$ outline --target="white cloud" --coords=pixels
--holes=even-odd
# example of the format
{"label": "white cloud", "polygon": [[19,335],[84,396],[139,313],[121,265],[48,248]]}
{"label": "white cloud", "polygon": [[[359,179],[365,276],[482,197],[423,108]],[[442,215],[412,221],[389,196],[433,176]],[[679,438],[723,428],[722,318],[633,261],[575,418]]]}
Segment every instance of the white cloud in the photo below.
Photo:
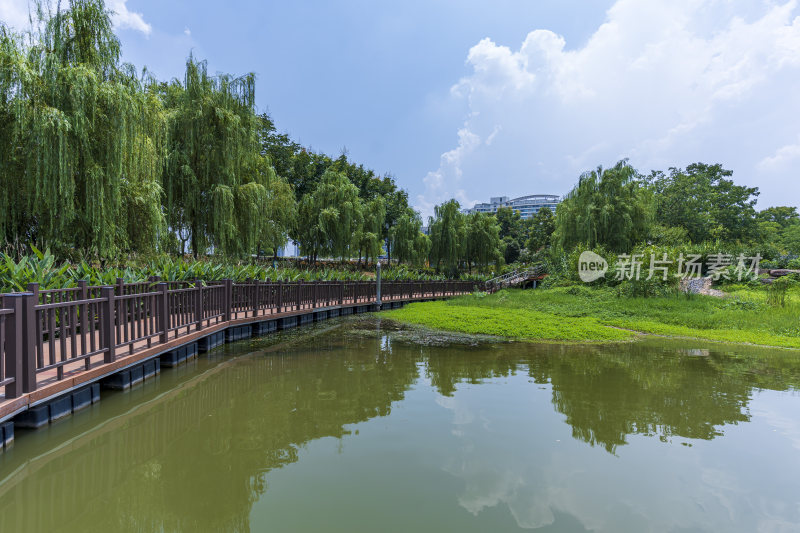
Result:
{"label": "white cloud", "polygon": [[[106,5],[109,10],[113,11],[112,21],[115,27],[121,29],[132,29],[143,33],[149,36],[152,30],[151,25],[145,21],[141,13],[129,11],[126,4],[127,0],[106,0]],[[28,27],[29,19],[28,14],[35,8],[33,3],[28,0],[0,0],[0,20],[17,29],[24,29]]]}
{"label": "white cloud", "polygon": [[796,155],[799,146],[785,144],[800,132],[795,118],[800,115],[800,101],[795,96],[800,90],[800,11],[795,0],[776,3],[759,0],[618,0],[582,48],[569,48],[564,38],[547,29],[532,30],[516,51],[484,38],[468,52],[469,74],[452,87],[451,98],[466,98],[470,112],[459,132],[459,146],[443,155],[439,168],[425,177],[426,193],[418,198],[418,206],[428,215],[431,206],[449,198],[567,192],[582,171],[627,157],[642,171],[700,161],[719,162],[734,170],[734,180],[762,187],[761,205],[800,203],[800,189],[787,169],[779,171],[777,162]]}
{"label": "white cloud", "polygon": [[769,171],[782,170],[786,168],[788,164],[800,158],[800,137],[799,135],[796,144],[788,144],[777,149],[774,154],[765,158],[759,163],[759,167],[765,171]]}
{"label": "white cloud", "polygon": [[444,199],[455,198],[465,206],[469,202],[463,189],[457,188],[460,182],[462,174],[461,166],[462,160],[479,147],[482,141],[478,136],[465,127],[458,131],[459,145],[458,147],[443,154],[440,159],[440,166],[438,170],[428,173],[423,180],[426,188],[426,195],[422,195],[417,198],[417,203],[423,215],[429,215],[433,213],[433,207]]}
{"label": "white cloud", "polygon": [[107,7],[114,12],[113,18],[114,26],[123,29],[131,29],[142,32],[146,35],[150,34],[152,30],[151,25],[144,21],[143,15],[141,13],[129,11],[126,4],[127,0],[106,0]]}

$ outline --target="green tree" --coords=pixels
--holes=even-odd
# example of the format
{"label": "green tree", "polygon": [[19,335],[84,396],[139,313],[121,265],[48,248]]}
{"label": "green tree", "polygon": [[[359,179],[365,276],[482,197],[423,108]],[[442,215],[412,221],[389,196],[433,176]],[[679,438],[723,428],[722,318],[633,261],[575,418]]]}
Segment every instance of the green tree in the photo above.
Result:
{"label": "green tree", "polygon": [[580,243],[586,244],[591,248],[602,245],[614,252],[622,252],[629,251],[635,243],[642,241],[647,234],[651,218],[651,196],[648,190],[643,186],[635,169],[625,159],[609,169],[598,168],[581,176],[578,184],[557,207],[555,223],[556,227],[553,237],[555,243],[565,250],[571,249]]}
{"label": "green tree", "polygon": [[530,235],[525,247],[532,253],[550,245],[553,232],[555,231],[555,218],[551,209],[547,208],[540,208],[531,220],[530,227]]}
{"label": "green tree", "polygon": [[309,193],[304,195],[298,204],[298,215],[297,222],[289,236],[299,244],[300,253],[309,256],[313,263],[316,261],[323,247],[325,238],[319,219],[319,211],[313,194]]}
{"label": "green tree", "polygon": [[465,222],[465,216],[461,213],[459,204],[456,200],[452,199],[434,208],[434,217],[429,218],[429,234],[431,243],[430,256],[430,263],[435,266],[437,272],[444,266],[449,274],[457,272],[465,240],[466,227]]}
{"label": "green tree", "polygon": [[800,214],[797,213],[797,207],[781,206],[767,208],[757,213],[756,218],[758,222],[771,222],[777,224],[782,230],[789,226],[800,223]]}
{"label": "green tree", "polygon": [[500,229],[500,238],[503,239],[510,237],[519,242],[523,237],[523,223],[520,212],[509,207],[499,207],[494,215],[495,216]]}
{"label": "green tree", "polygon": [[371,258],[374,262],[381,253],[383,240],[382,235],[386,211],[385,202],[383,196],[376,196],[375,198],[365,203],[363,211],[363,225],[356,235],[356,239],[358,244],[358,251],[359,263],[363,254],[368,264]]}
{"label": "green tree", "polygon": [[521,252],[521,248],[519,244],[516,240],[509,236],[503,239],[503,255],[504,261],[508,264],[514,263],[520,258]]}
{"label": "green tree", "polygon": [[428,235],[425,234],[420,231],[416,235],[414,239],[414,244],[412,262],[417,265],[424,266],[425,263],[430,254],[432,245],[431,240]]}
{"label": "green tree", "polygon": [[422,223],[419,214],[410,208],[406,208],[405,212],[399,217],[390,231],[390,246],[394,253],[396,258],[400,263],[413,261],[416,259],[417,245],[417,239],[421,232]]}
{"label": "green tree", "polygon": [[482,213],[472,213],[466,217],[466,237],[464,249],[466,262],[471,272],[473,264],[481,268],[485,268],[492,262],[499,263],[501,257],[502,241],[500,237],[500,226],[496,218]]}
{"label": "green tree", "polygon": [[[388,258],[390,263],[395,252],[394,249],[393,239],[391,233],[392,229],[399,224],[402,217],[407,215],[410,212],[415,213],[408,205],[408,195],[406,191],[401,189],[396,189],[384,195],[386,208],[386,212],[383,231],[381,236],[386,242],[386,249]],[[414,234],[418,233],[419,229]]]}
{"label": "green tree", "polygon": [[313,193],[305,195],[300,202],[299,216],[294,239],[299,243],[304,254],[310,255],[314,261],[322,254],[340,258],[348,258],[352,256],[352,246],[357,243],[357,236],[362,231],[364,220],[364,205],[358,194],[358,188],[350,182],[344,174],[330,170],[325,173]]}
{"label": "green tree", "polygon": [[757,237],[758,233],[755,208],[756,199],[759,193],[757,188],[736,185],[732,180],[728,179],[733,173],[718,164],[710,165],[696,162],[685,169],[671,168],[668,173],[654,171],[647,179],[654,194],[655,202],[655,217],[657,222],[668,227],[682,227],[687,230],[689,238],[694,243],[715,239],[725,242],[747,242]]}
{"label": "green tree", "polygon": [[166,116],[149,77],[138,77],[132,66],[120,64],[120,44],[112,29],[110,14],[102,0],[70,0],[68,9],[50,12],[46,4],[35,11],[36,24],[24,39],[0,24],[0,208],[0,229],[8,243],[35,243],[38,247],[77,248],[105,258],[127,250],[151,251],[163,219],[159,204],[161,189],[159,183],[166,136]]}
{"label": "green tree", "polygon": [[254,111],[255,86],[253,73],[236,78],[228,75],[208,76],[206,62],[199,62],[190,57],[187,61],[184,82],[174,81],[164,88],[164,96],[170,111],[170,146],[164,174],[165,208],[170,229],[190,239],[192,252],[196,255],[203,253],[211,246],[223,254],[238,255],[255,252],[268,235],[277,235],[268,216],[273,210],[269,203],[276,198],[284,199],[286,190],[270,165],[269,159],[262,156],[259,134],[260,122]]}
{"label": "green tree", "polygon": [[256,215],[262,223],[258,225],[258,233],[256,239],[256,253],[265,252],[277,255],[278,249],[287,243],[291,229],[296,225],[298,206],[291,186],[267,166],[266,181],[265,180],[266,196],[265,201],[259,205],[260,209]]}
{"label": "green tree", "polygon": [[781,244],[788,253],[795,255],[800,255],[800,224],[795,224],[787,227],[783,232],[781,236]]}

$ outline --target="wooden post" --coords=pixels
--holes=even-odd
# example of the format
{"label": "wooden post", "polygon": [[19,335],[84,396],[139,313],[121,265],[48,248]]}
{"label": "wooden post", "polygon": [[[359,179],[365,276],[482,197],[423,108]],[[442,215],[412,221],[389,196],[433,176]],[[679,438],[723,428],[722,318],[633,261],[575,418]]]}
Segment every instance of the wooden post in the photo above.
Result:
{"label": "wooden post", "polygon": [[233,305],[232,300],[232,290],[233,284],[231,279],[224,279],[225,292],[224,317],[226,322],[230,321],[232,316],[232,309]]}
{"label": "wooden post", "polygon": [[312,297],[312,309],[317,307],[317,302],[318,292],[317,290],[318,282],[313,282]]}
{"label": "wooden post", "polygon": [[258,315],[259,303],[259,293],[260,285],[259,280],[255,279],[253,282],[253,300],[252,305],[253,317],[256,317]]}
{"label": "wooden post", "polygon": [[379,260],[376,267],[376,303],[379,309],[382,303],[381,298],[381,265]]}
{"label": "wooden post", "polygon": [[159,294],[156,298],[156,322],[160,333],[159,336],[159,341],[162,345],[168,341],[169,319],[168,283],[159,282],[156,289]]}
{"label": "wooden post", "polygon": [[194,284],[195,293],[194,308],[195,314],[196,330],[200,330],[203,329],[204,310],[203,307],[203,282],[195,277]]}
{"label": "wooden post", "polygon": [[124,294],[124,282],[123,278],[116,278],[116,295],[119,296],[123,296]]}
{"label": "wooden post", "polygon": [[38,294],[34,293],[22,293],[23,301],[21,314],[22,318],[21,331],[21,337],[20,342],[22,346],[21,355],[22,359],[21,366],[22,377],[21,382],[22,392],[32,392],[37,389],[36,370],[37,361],[36,360],[36,311],[35,306],[38,305]]}
{"label": "wooden post", "polygon": [[283,313],[283,283],[280,279],[277,283],[277,301],[278,313]]}
{"label": "wooden post", "polygon": [[100,328],[101,347],[105,350],[104,357],[104,363],[113,363],[116,359],[115,349],[116,345],[115,314],[115,288],[112,286],[105,286],[101,288],[101,299],[104,299],[101,303],[102,314]]}
{"label": "wooden post", "polygon": [[27,292],[34,294],[36,303],[37,306],[39,303],[39,293],[40,289],[38,283],[29,283],[27,286]]}
{"label": "wooden post", "polygon": [[296,300],[297,310],[301,310],[302,308],[302,288],[303,284],[302,281],[298,281],[297,288],[297,296]]}
{"label": "wooden post", "polygon": [[18,398],[24,388],[21,381],[23,377],[23,369],[22,365],[23,359],[23,304],[24,294],[9,294],[2,297],[2,308],[12,309],[13,313],[5,316],[5,378],[14,378],[14,382],[5,387],[5,399]]}
{"label": "wooden post", "polygon": [[[80,320],[80,325],[81,353],[88,353],[87,347],[88,325],[88,307],[85,303],[79,306]],[[88,300],[88,280],[79,280],[77,284],[79,291],[79,300]],[[90,364],[89,358],[86,363]]]}

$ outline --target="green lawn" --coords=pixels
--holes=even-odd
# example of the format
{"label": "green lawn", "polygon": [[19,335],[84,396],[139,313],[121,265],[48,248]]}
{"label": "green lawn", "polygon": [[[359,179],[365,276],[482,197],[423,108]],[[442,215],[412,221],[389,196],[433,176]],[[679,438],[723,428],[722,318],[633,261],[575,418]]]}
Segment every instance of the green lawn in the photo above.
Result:
{"label": "green lawn", "polygon": [[702,296],[681,296],[650,298],[620,298],[611,290],[572,287],[546,290],[505,290],[492,295],[472,295],[445,301],[413,304],[387,313],[389,318],[442,330],[494,335],[535,341],[600,342],[626,340],[636,336],[631,331],[671,336],[690,337],[717,341],[794,348],[800,348],[800,296],[791,292],[785,307],[767,306],[765,291],[741,288],[732,291],[730,296],[724,299]]}

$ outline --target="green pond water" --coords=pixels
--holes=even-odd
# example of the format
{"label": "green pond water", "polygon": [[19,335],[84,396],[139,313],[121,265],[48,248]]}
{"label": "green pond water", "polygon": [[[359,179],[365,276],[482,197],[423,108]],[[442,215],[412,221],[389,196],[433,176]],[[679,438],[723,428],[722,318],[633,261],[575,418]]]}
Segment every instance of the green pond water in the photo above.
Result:
{"label": "green pond water", "polygon": [[800,532],[800,359],[794,352],[731,347],[700,342],[653,340],[623,345],[573,346],[502,343],[401,331],[384,320],[356,318],[324,323],[289,333],[228,345],[176,370],[164,369],[158,378],[126,393],[105,391],[100,404],[37,432],[19,432],[14,447],[0,456],[0,532],[227,531],[512,531],[530,529],[545,532]]}

